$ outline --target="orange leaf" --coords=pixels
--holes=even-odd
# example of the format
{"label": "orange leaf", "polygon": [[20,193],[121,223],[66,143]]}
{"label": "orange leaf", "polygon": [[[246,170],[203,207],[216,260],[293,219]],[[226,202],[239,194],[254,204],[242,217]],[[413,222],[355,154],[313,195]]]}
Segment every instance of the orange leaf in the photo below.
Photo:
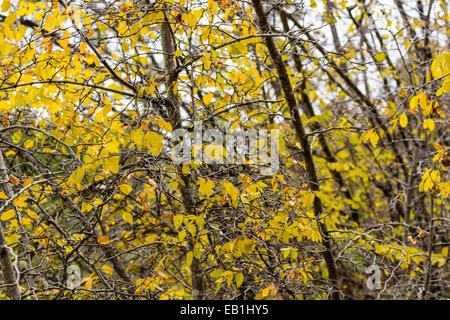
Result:
{"label": "orange leaf", "polygon": [[104,235],[102,235],[97,238],[97,242],[100,244],[105,244],[103,245],[109,244],[109,237]]}
{"label": "orange leaf", "polygon": [[2,121],[5,127],[6,127],[10,126],[10,122],[7,115],[5,113],[2,117]]}
{"label": "orange leaf", "polygon": [[85,38],[88,38],[94,34],[95,33],[94,30],[89,31],[88,34],[87,32],[85,36],[87,37]]}

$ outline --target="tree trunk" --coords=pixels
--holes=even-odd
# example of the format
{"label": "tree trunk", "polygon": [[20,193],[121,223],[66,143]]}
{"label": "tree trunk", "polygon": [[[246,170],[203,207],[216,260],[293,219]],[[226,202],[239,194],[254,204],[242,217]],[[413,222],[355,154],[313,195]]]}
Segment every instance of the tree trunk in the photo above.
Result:
{"label": "tree trunk", "polygon": [[[292,123],[295,129],[297,137],[304,152],[304,158],[310,184],[312,191],[319,191],[319,184],[315,167],[308,139],[301,120],[297,103],[287,71],[282,61],[281,55],[276,47],[272,37],[265,36],[264,41],[269,52],[272,61],[276,67],[280,83],[287,103],[289,108]],[[323,238],[323,243],[324,249],[323,254],[327,267],[330,279],[332,283],[332,298],[338,300],[340,296],[338,288],[338,274],[332,251],[330,238],[326,226],[319,220],[322,213],[322,204],[320,199],[316,196],[313,203],[314,213],[318,227]],[[257,18],[259,26],[263,34],[270,34],[271,30],[266,17],[261,1],[257,0],[252,0],[253,5]]]}

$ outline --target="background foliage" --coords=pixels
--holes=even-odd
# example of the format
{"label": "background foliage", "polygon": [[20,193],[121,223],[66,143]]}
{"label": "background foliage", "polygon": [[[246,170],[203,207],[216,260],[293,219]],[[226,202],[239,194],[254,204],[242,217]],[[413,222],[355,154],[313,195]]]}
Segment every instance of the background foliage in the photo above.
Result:
{"label": "background foliage", "polygon": [[[450,37],[448,0],[389,1],[355,0],[256,1],[207,0],[89,1],[1,1],[0,28],[0,146],[1,196],[0,263],[2,268],[1,299],[303,299],[448,298],[449,166],[448,114],[450,83]],[[280,170],[274,175],[263,175],[255,163],[221,165],[200,163],[176,165],[170,159],[172,131],[179,128],[193,129],[193,121],[202,121],[203,127],[237,130],[280,129]],[[366,268],[376,263],[382,271],[381,288],[373,291],[366,286]]]}

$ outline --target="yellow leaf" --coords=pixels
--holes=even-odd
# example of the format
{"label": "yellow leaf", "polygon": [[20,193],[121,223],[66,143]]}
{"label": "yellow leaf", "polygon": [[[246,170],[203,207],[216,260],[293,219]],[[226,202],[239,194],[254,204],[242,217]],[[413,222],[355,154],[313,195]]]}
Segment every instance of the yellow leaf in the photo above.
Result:
{"label": "yellow leaf", "polygon": [[5,199],[9,199],[9,198],[4,192],[0,192],[0,199],[5,200]]}
{"label": "yellow leaf", "polygon": [[117,174],[119,171],[119,163],[120,157],[116,156],[111,157],[107,158],[106,163],[106,168],[110,170],[113,174]]}
{"label": "yellow leaf", "polygon": [[196,246],[193,251],[193,254],[195,258],[200,259],[201,257],[201,252],[200,248]]}
{"label": "yellow leaf", "polygon": [[204,70],[209,70],[211,65],[211,61],[208,56],[209,55],[204,54],[203,58],[202,56],[203,66]]}
{"label": "yellow leaf", "polygon": [[105,117],[104,113],[100,111],[98,112],[97,112],[95,116],[95,120],[100,123],[104,121],[103,120]]}
{"label": "yellow leaf", "polygon": [[189,232],[189,234],[190,232],[192,236],[195,236],[197,230],[196,229],[195,225],[191,223],[190,222],[187,226],[187,228]]}
{"label": "yellow leaf", "polygon": [[83,283],[83,287],[87,289],[87,290],[91,290],[92,288],[92,278],[88,277],[82,279],[81,283]]}
{"label": "yellow leaf", "polygon": [[99,198],[97,198],[92,202],[90,203],[96,207],[100,207],[98,206],[102,205],[103,201]]}
{"label": "yellow leaf", "polygon": [[56,22],[56,18],[53,16],[52,15],[48,16],[45,20],[45,25],[51,25],[55,23]]}
{"label": "yellow leaf", "polygon": [[425,179],[425,181],[424,185],[423,190],[426,192],[432,188],[434,184],[431,178],[430,179],[429,177]]}
{"label": "yellow leaf", "polygon": [[183,215],[181,214],[177,214],[173,216],[173,224],[176,229],[180,229],[179,228],[181,225],[183,221]]}
{"label": "yellow leaf", "polygon": [[239,287],[241,286],[244,280],[244,275],[242,273],[238,273],[237,275],[236,273],[235,280],[236,286]]}
{"label": "yellow leaf", "polygon": [[384,52],[380,52],[376,54],[373,57],[375,61],[380,62],[384,61],[386,58],[386,54]]}
{"label": "yellow leaf", "polygon": [[304,284],[307,285],[307,282],[308,278],[306,273],[301,269],[299,270],[302,276]]}
{"label": "yellow leaf", "polygon": [[126,184],[121,184],[119,188],[121,192],[122,192],[127,195],[132,191],[132,187],[130,185]]}
{"label": "yellow leaf", "polygon": [[205,222],[204,218],[202,214],[201,213],[198,217],[197,215],[196,222],[197,224],[200,229],[203,229]]}
{"label": "yellow leaf", "polygon": [[9,10],[11,4],[9,0],[3,0],[3,2],[1,8],[2,12],[5,12]]}
{"label": "yellow leaf", "polygon": [[443,82],[442,87],[437,90],[436,95],[436,96],[440,96],[449,92],[450,92],[450,77]]}
{"label": "yellow leaf", "polygon": [[6,211],[1,215],[0,219],[3,221],[5,221],[9,220],[15,216],[15,210],[13,209],[11,209]]}
{"label": "yellow leaf", "polygon": [[211,272],[210,271],[210,276],[213,278],[219,278],[224,272],[224,270],[219,268],[220,269],[216,269]]}
{"label": "yellow leaf", "polygon": [[29,210],[26,210],[26,212],[29,217],[33,219],[38,219],[39,217],[36,213],[31,210],[27,209]]}
{"label": "yellow leaf", "polygon": [[204,96],[203,97],[203,101],[205,105],[208,105],[211,101],[214,96],[214,94],[213,93],[209,93]]}
{"label": "yellow leaf", "polygon": [[126,211],[123,211],[122,213],[122,217],[124,220],[125,221],[131,225],[133,225],[133,216],[131,215],[132,214]]}
{"label": "yellow leaf", "polygon": [[28,149],[29,149],[33,147],[34,145],[34,141],[29,139],[26,141],[25,140],[24,147]]}
{"label": "yellow leaf", "polygon": [[102,110],[103,115],[106,117],[112,110],[112,104],[108,102],[107,104],[105,101],[105,104]]}
{"label": "yellow leaf", "polygon": [[186,237],[187,233],[186,234],[186,230],[182,230],[179,232],[178,239],[179,237],[179,241],[183,241]]}
{"label": "yellow leaf", "polygon": [[400,116],[399,122],[401,127],[405,128],[406,127],[408,123],[408,119],[406,115],[403,112]]}
{"label": "yellow leaf", "polygon": [[69,44],[69,39],[67,34],[66,33],[60,41],[59,39],[59,43],[62,48],[67,48]]}
{"label": "yellow leaf", "polygon": [[150,152],[154,155],[158,155],[160,152],[163,146],[163,136],[158,134],[155,132],[147,132],[144,136],[144,144],[149,148]]}
{"label": "yellow leaf", "polygon": [[22,218],[20,222],[21,224],[26,225],[30,225],[32,222],[33,221],[29,218]]}
{"label": "yellow leaf", "polygon": [[231,132],[234,132],[239,124],[241,123],[241,120],[236,120],[238,121],[235,121],[231,127]]}
{"label": "yellow leaf", "polygon": [[177,51],[176,49],[174,56],[175,58],[181,56],[183,52],[181,51],[183,50],[178,49]]}
{"label": "yellow leaf", "polygon": [[441,184],[441,190],[440,192],[444,199],[447,198],[450,193],[450,184],[449,182],[445,182]]}
{"label": "yellow leaf", "polygon": [[157,121],[158,126],[165,130],[169,132],[172,132],[172,128],[171,124],[160,118],[158,118]]}
{"label": "yellow leaf", "polygon": [[377,147],[377,143],[379,139],[379,137],[376,131],[372,130],[371,129],[370,137],[370,141],[373,147],[375,148]]}
{"label": "yellow leaf", "polygon": [[231,198],[233,207],[236,208],[237,208],[238,202],[239,191],[233,184],[229,182],[226,182],[222,184],[224,189],[225,194],[229,195]]}
{"label": "yellow leaf", "polygon": [[84,177],[86,168],[84,166],[80,166],[69,176],[68,180],[68,184],[72,186],[76,186],[80,185]]}
{"label": "yellow leaf", "polygon": [[[169,190],[171,186],[173,190],[174,191],[178,190],[178,188],[179,186],[178,181],[174,180],[172,180],[168,187]],[[182,182],[182,180],[179,181]]]}
{"label": "yellow leaf", "polygon": [[26,198],[21,197],[17,197],[13,202],[17,207],[21,207],[22,208],[27,206],[25,199]]}
{"label": "yellow leaf", "polygon": [[205,195],[208,197],[210,197],[214,192],[213,187],[214,189],[215,183],[211,180],[204,181],[206,180],[202,178],[201,178],[199,180],[199,191],[200,195]]}
{"label": "yellow leaf", "polygon": [[76,233],[71,236],[71,240],[76,241],[80,241],[85,238],[85,234],[80,234]]}
{"label": "yellow leaf", "polygon": [[408,93],[407,90],[402,88],[402,89],[399,90],[398,95],[402,98],[406,98]]}
{"label": "yellow leaf", "polygon": [[430,118],[428,118],[424,123],[423,127],[425,128],[423,129],[427,129],[427,128],[431,131],[433,131],[435,127],[434,121]]}
{"label": "yellow leaf", "polygon": [[447,74],[450,72],[450,52],[444,52],[436,58],[433,62],[431,66],[432,73],[434,78],[438,78]]}
{"label": "yellow leaf", "polygon": [[226,150],[222,145],[216,144],[209,144],[204,147],[204,149],[203,156],[205,161],[216,160],[222,163],[223,160],[226,155]]}
{"label": "yellow leaf", "polygon": [[261,295],[263,299],[265,297],[268,296],[269,293],[271,288],[271,285],[262,290]]}
{"label": "yellow leaf", "polygon": [[193,259],[193,252],[191,251],[189,251],[186,256],[186,263],[189,267],[192,263]]}
{"label": "yellow leaf", "polygon": [[112,275],[113,271],[113,269],[107,265],[103,265],[101,268],[102,272],[103,272],[108,275]]}
{"label": "yellow leaf", "polygon": [[369,131],[362,133],[360,137],[360,139],[363,143],[367,143],[370,137],[370,131]]}
{"label": "yellow leaf", "polygon": [[26,187],[31,184],[34,180],[33,178],[29,178],[25,179],[23,183],[23,187]]}

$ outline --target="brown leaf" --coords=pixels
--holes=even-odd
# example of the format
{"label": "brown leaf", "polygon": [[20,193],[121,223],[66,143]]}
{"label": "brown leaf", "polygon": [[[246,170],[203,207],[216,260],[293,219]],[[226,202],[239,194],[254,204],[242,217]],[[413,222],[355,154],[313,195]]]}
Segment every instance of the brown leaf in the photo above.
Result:
{"label": "brown leaf", "polygon": [[180,13],[178,13],[175,18],[176,22],[178,23],[182,23],[182,14]]}
{"label": "brown leaf", "polygon": [[11,174],[9,177],[9,181],[15,186],[19,185],[21,181],[13,175]]}

